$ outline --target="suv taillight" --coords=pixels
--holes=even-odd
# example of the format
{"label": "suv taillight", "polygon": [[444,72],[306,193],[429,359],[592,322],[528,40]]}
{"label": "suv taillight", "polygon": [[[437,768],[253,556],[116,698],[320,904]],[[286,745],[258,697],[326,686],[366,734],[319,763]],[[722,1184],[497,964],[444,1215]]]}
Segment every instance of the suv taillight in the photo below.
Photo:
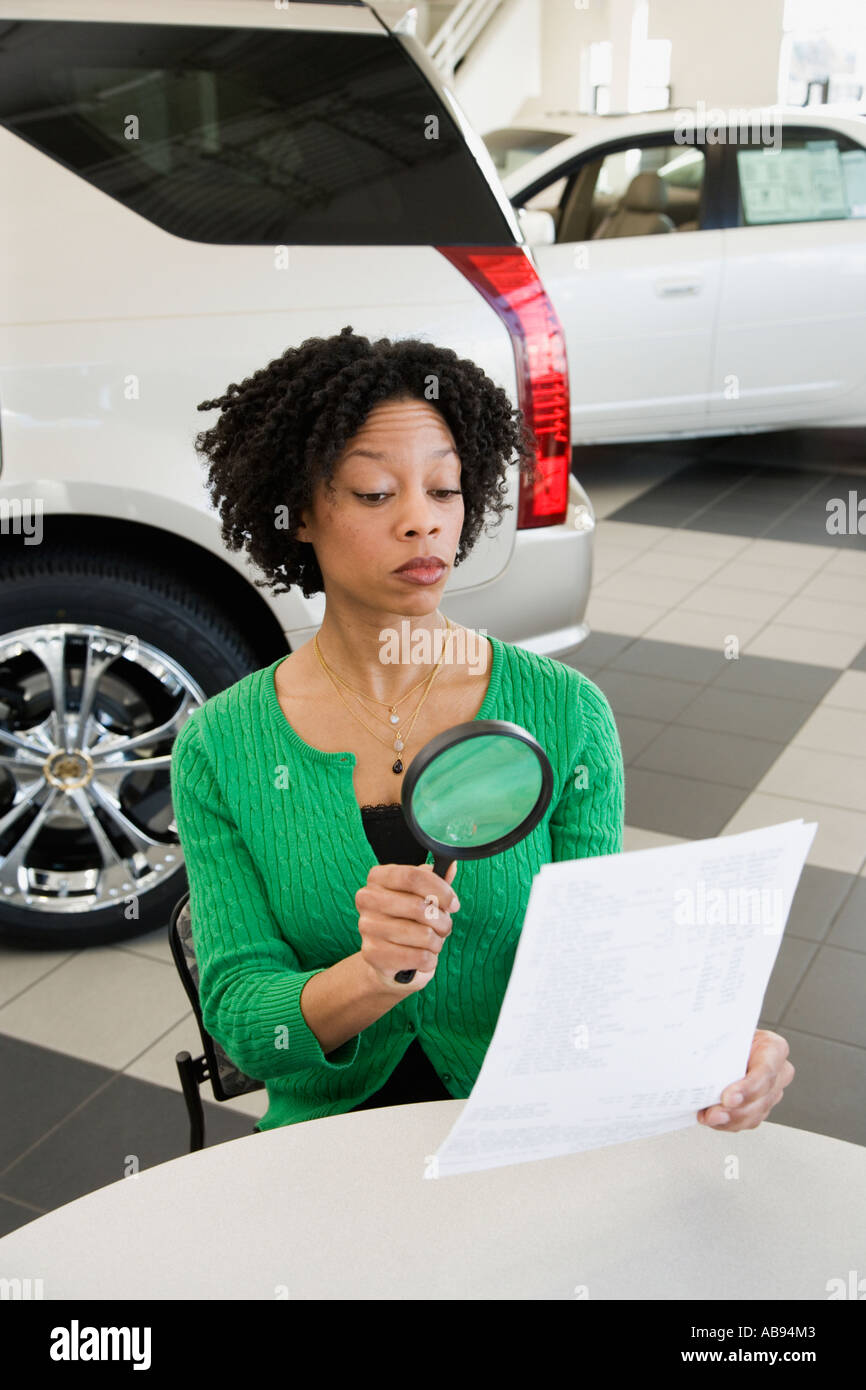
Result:
{"label": "suv taillight", "polygon": [[564,334],[557,316],[531,260],[520,245],[491,248],[443,246],[436,247],[472,283],[505,322],[511,337],[517,370],[518,402],[538,442],[538,463],[542,476],[534,487],[521,477],[517,527],[526,528],[562,523],[566,518],[571,454],[570,435],[569,388]]}

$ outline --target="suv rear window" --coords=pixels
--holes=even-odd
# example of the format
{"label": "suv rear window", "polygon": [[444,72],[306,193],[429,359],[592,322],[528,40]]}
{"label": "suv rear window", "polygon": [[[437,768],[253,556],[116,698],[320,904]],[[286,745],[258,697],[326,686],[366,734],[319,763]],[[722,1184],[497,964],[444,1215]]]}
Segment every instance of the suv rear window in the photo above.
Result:
{"label": "suv rear window", "polygon": [[0,123],[96,187],[171,234],[194,241],[227,244],[510,244],[515,240],[487,182],[447,109],[395,36],[151,24],[28,20],[0,22]]}

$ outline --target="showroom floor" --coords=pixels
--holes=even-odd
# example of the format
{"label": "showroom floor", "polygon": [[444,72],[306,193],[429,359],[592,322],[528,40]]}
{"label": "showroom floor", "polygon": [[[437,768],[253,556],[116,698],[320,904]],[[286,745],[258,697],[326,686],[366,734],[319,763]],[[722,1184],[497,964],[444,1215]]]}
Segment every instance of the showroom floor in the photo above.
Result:
{"label": "showroom floor", "polygon": [[[797,1073],[771,1121],[866,1144],[866,1009],[866,535],[826,533],[826,501],[866,487],[861,446],[846,454],[818,435],[779,435],[694,444],[577,451],[575,466],[599,516],[588,642],[565,657],[600,685],[615,712],[626,762],[626,851],[755,828],[797,818],[819,823],[767,992],[760,1024],[786,1036]],[[0,1029],[0,1235],[101,1185],[187,1152],[188,1128],[174,1062],[178,1050],[201,1051],[163,930],[122,946],[47,953],[1,950]],[[246,1135],[267,1106],[263,1090],[230,1103],[205,1105],[208,1144]],[[736,660],[723,655],[733,638],[739,646]]]}

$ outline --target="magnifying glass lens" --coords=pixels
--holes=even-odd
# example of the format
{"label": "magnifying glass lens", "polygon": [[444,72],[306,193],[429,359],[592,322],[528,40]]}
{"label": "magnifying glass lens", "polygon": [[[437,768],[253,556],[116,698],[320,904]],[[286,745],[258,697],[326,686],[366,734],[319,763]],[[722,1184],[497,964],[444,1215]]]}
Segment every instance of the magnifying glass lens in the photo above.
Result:
{"label": "magnifying glass lens", "polygon": [[517,739],[494,734],[467,740],[441,753],[422,772],[413,790],[412,808],[420,828],[433,839],[445,844],[476,847],[493,843],[508,835],[527,818],[538,802],[543,780],[541,765],[534,749]]}

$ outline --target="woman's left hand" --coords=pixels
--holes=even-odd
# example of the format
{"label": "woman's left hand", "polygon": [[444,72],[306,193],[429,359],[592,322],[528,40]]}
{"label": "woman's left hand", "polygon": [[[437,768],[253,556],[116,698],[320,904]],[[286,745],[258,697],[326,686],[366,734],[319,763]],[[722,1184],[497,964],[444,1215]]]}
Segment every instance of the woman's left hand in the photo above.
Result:
{"label": "woman's left hand", "polygon": [[745,1077],[725,1087],[721,1096],[721,1102],[696,1112],[699,1123],[728,1132],[757,1128],[783,1096],[784,1089],[794,1077],[795,1069],[788,1060],[789,1048],[787,1041],[776,1033],[758,1029],[754,1036]]}

